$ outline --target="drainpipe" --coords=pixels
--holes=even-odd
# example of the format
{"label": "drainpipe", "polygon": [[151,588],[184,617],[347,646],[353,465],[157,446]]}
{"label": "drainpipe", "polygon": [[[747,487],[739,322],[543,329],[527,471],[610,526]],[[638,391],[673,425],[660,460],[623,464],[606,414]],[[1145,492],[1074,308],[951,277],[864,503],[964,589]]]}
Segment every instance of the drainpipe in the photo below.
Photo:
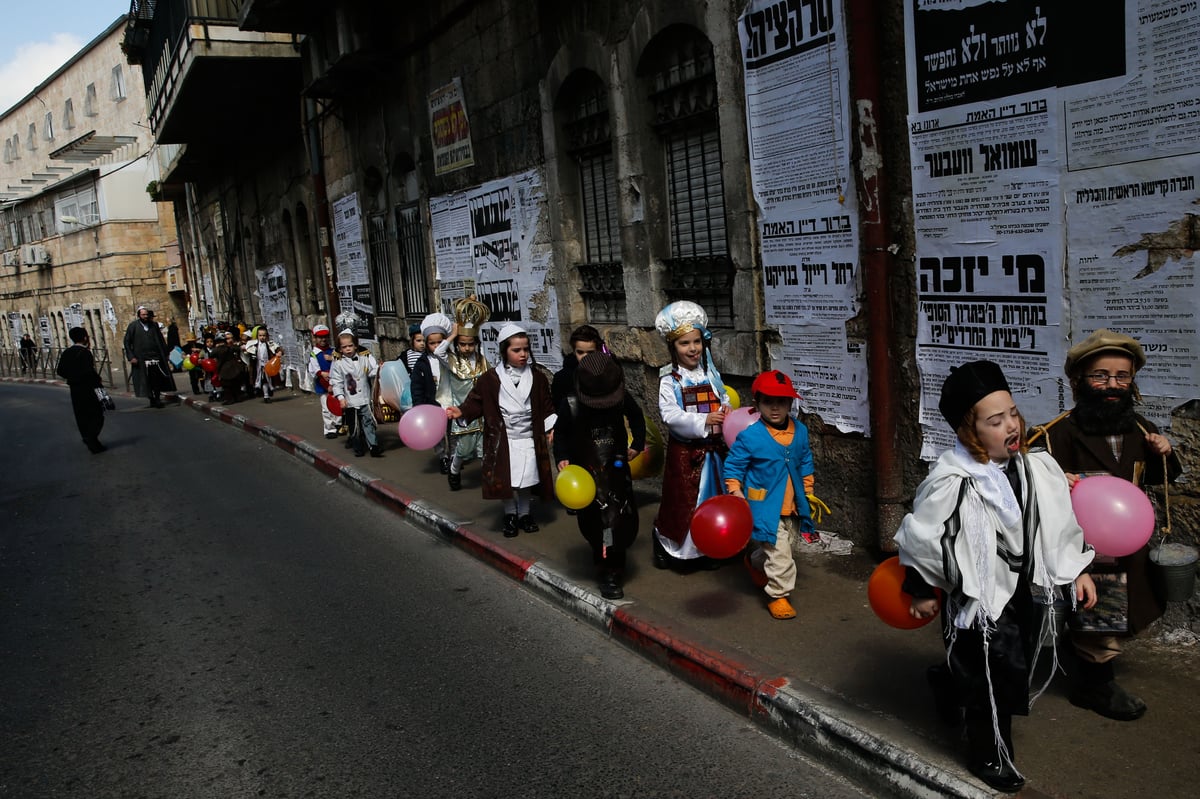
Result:
{"label": "drainpipe", "polygon": [[315,100],[306,97],[304,102],[310,164],[310,172],[312,177],[321,266],[324,276],[326,295],[326,316],[331,323],[340,313],[340,302],[334,277],[334,260],[331,240],[332,236],[329,207],[324,176],[320,118],[316,108]]}
{"label": "drainpipe", "polygon": [[860,155],[859,169],[855,171],[860,206],[862,265],[868,317],[868,372],[874,472],[876,480],[877,540],[882,552],[896,552],[894,535],[905,512],[901,497],[902,473],[897,454],[899,447],[894,409],[901,400],[896,394],[891,346],[894,336],[889,276],[893,268],[893,254],[888,248],[888,229],[887,188],[878,132],[877,111],[882,108],[879,22],[877,4],[871,0],[847,0],[846,12],[852,48],[849,54],[856,127],[855,134]]}

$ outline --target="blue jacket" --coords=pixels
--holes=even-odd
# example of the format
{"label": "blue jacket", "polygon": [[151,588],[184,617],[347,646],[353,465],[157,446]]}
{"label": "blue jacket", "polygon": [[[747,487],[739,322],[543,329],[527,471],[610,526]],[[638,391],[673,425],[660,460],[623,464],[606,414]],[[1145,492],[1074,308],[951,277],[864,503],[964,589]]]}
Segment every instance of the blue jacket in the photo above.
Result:
{"label": "blue jacket", "polygon": [[724,463],[724,479],[738,479],[751,508],[754,524],[751,536],[753,540],[775,544],[786,491],[787,477],[791,477],[802,532],[813,532],[815,528],[805,496],[803,478],[814,473],[812,453],[809,445],[807,428],[794,418],[789,418],[794,426],[793,442],[785,448],[771,436],[768,426],[761,420],[749,426],[738,435]]}

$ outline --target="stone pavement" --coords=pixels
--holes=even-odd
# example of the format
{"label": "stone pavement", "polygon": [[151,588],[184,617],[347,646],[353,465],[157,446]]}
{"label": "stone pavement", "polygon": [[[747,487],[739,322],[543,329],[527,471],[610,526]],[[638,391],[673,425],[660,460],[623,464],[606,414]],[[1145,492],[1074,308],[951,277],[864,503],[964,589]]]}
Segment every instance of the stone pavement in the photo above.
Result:
{"label": "stone pavement", "polygon": [[[774,621],[766,611],[762,595],[739,564],[683,575],[651,567],[650,531],[658,497],[649,484],[639,494],[642,528],[631,554],[623,601],[603,600],[596,589],[588,549],[573,520],[556,502],[534,504],[541,531],[506,540],[499,534],[500,504],[480,497],[478,462],[464,468],[463,491],[451,493],[431,454],[402,448],[393,424],[381,426],[382,459],[357,458],[338,440],[323,440],[315,397],[284,389],[270,405],[254,399],[227,407],[207,403],[205,397],[180,396],[183,405],[263,439],[505,572],[581,620],[591,624],[790,743],[871,785],[880,796],[990,796],[995,794],[964,770],[957,732],[938,723],[924,676],[926,667],[941,658],[943,649],[935,624],[911,632],[892,629],[876,619],[866,601],[866,582],[878,559],[856,548],[850,555],[806,554],[799,557],[794,621]],[[1130,643],[1118,666],[1121,682],[1148,702],[1147,716],[1133,723],[1114,722],[1071,706],[1065,698],[1066,679],[1059,677],[1026,717],[1013,721],[1017,764],[1029,781],[1021,796],[1103,797],[1196,796],[1200,745],[1200,654],[1195,646],[1164,646],[1147,637]]]}

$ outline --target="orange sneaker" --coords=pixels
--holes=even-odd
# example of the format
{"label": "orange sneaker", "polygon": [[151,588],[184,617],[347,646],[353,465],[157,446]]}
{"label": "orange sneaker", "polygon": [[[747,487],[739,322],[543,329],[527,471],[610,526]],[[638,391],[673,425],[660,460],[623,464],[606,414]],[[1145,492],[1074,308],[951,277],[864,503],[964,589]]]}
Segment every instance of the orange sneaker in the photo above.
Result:
{"label": "orange sneaker", "polygon": [[792,619],[796,617],[796,612],[787,597],[779,597],[768,603],[767,608],[773,618],[780,620]]}

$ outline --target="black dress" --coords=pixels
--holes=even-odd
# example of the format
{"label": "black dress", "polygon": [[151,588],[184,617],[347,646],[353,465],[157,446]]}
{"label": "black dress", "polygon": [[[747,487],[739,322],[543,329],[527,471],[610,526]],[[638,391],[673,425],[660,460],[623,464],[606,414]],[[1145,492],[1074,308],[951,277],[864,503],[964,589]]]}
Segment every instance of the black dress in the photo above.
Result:
{"label": "black dress", "polygon": [[102,386],[101,378],[95,369],[93,356],[89,348],[79,345],[73,345],[62,352],[57,368],[57,374],[68,382],[75,419],[84,443],[94,451],[100,446],[98,438],[104,423],[103,409],[94,390]]}

